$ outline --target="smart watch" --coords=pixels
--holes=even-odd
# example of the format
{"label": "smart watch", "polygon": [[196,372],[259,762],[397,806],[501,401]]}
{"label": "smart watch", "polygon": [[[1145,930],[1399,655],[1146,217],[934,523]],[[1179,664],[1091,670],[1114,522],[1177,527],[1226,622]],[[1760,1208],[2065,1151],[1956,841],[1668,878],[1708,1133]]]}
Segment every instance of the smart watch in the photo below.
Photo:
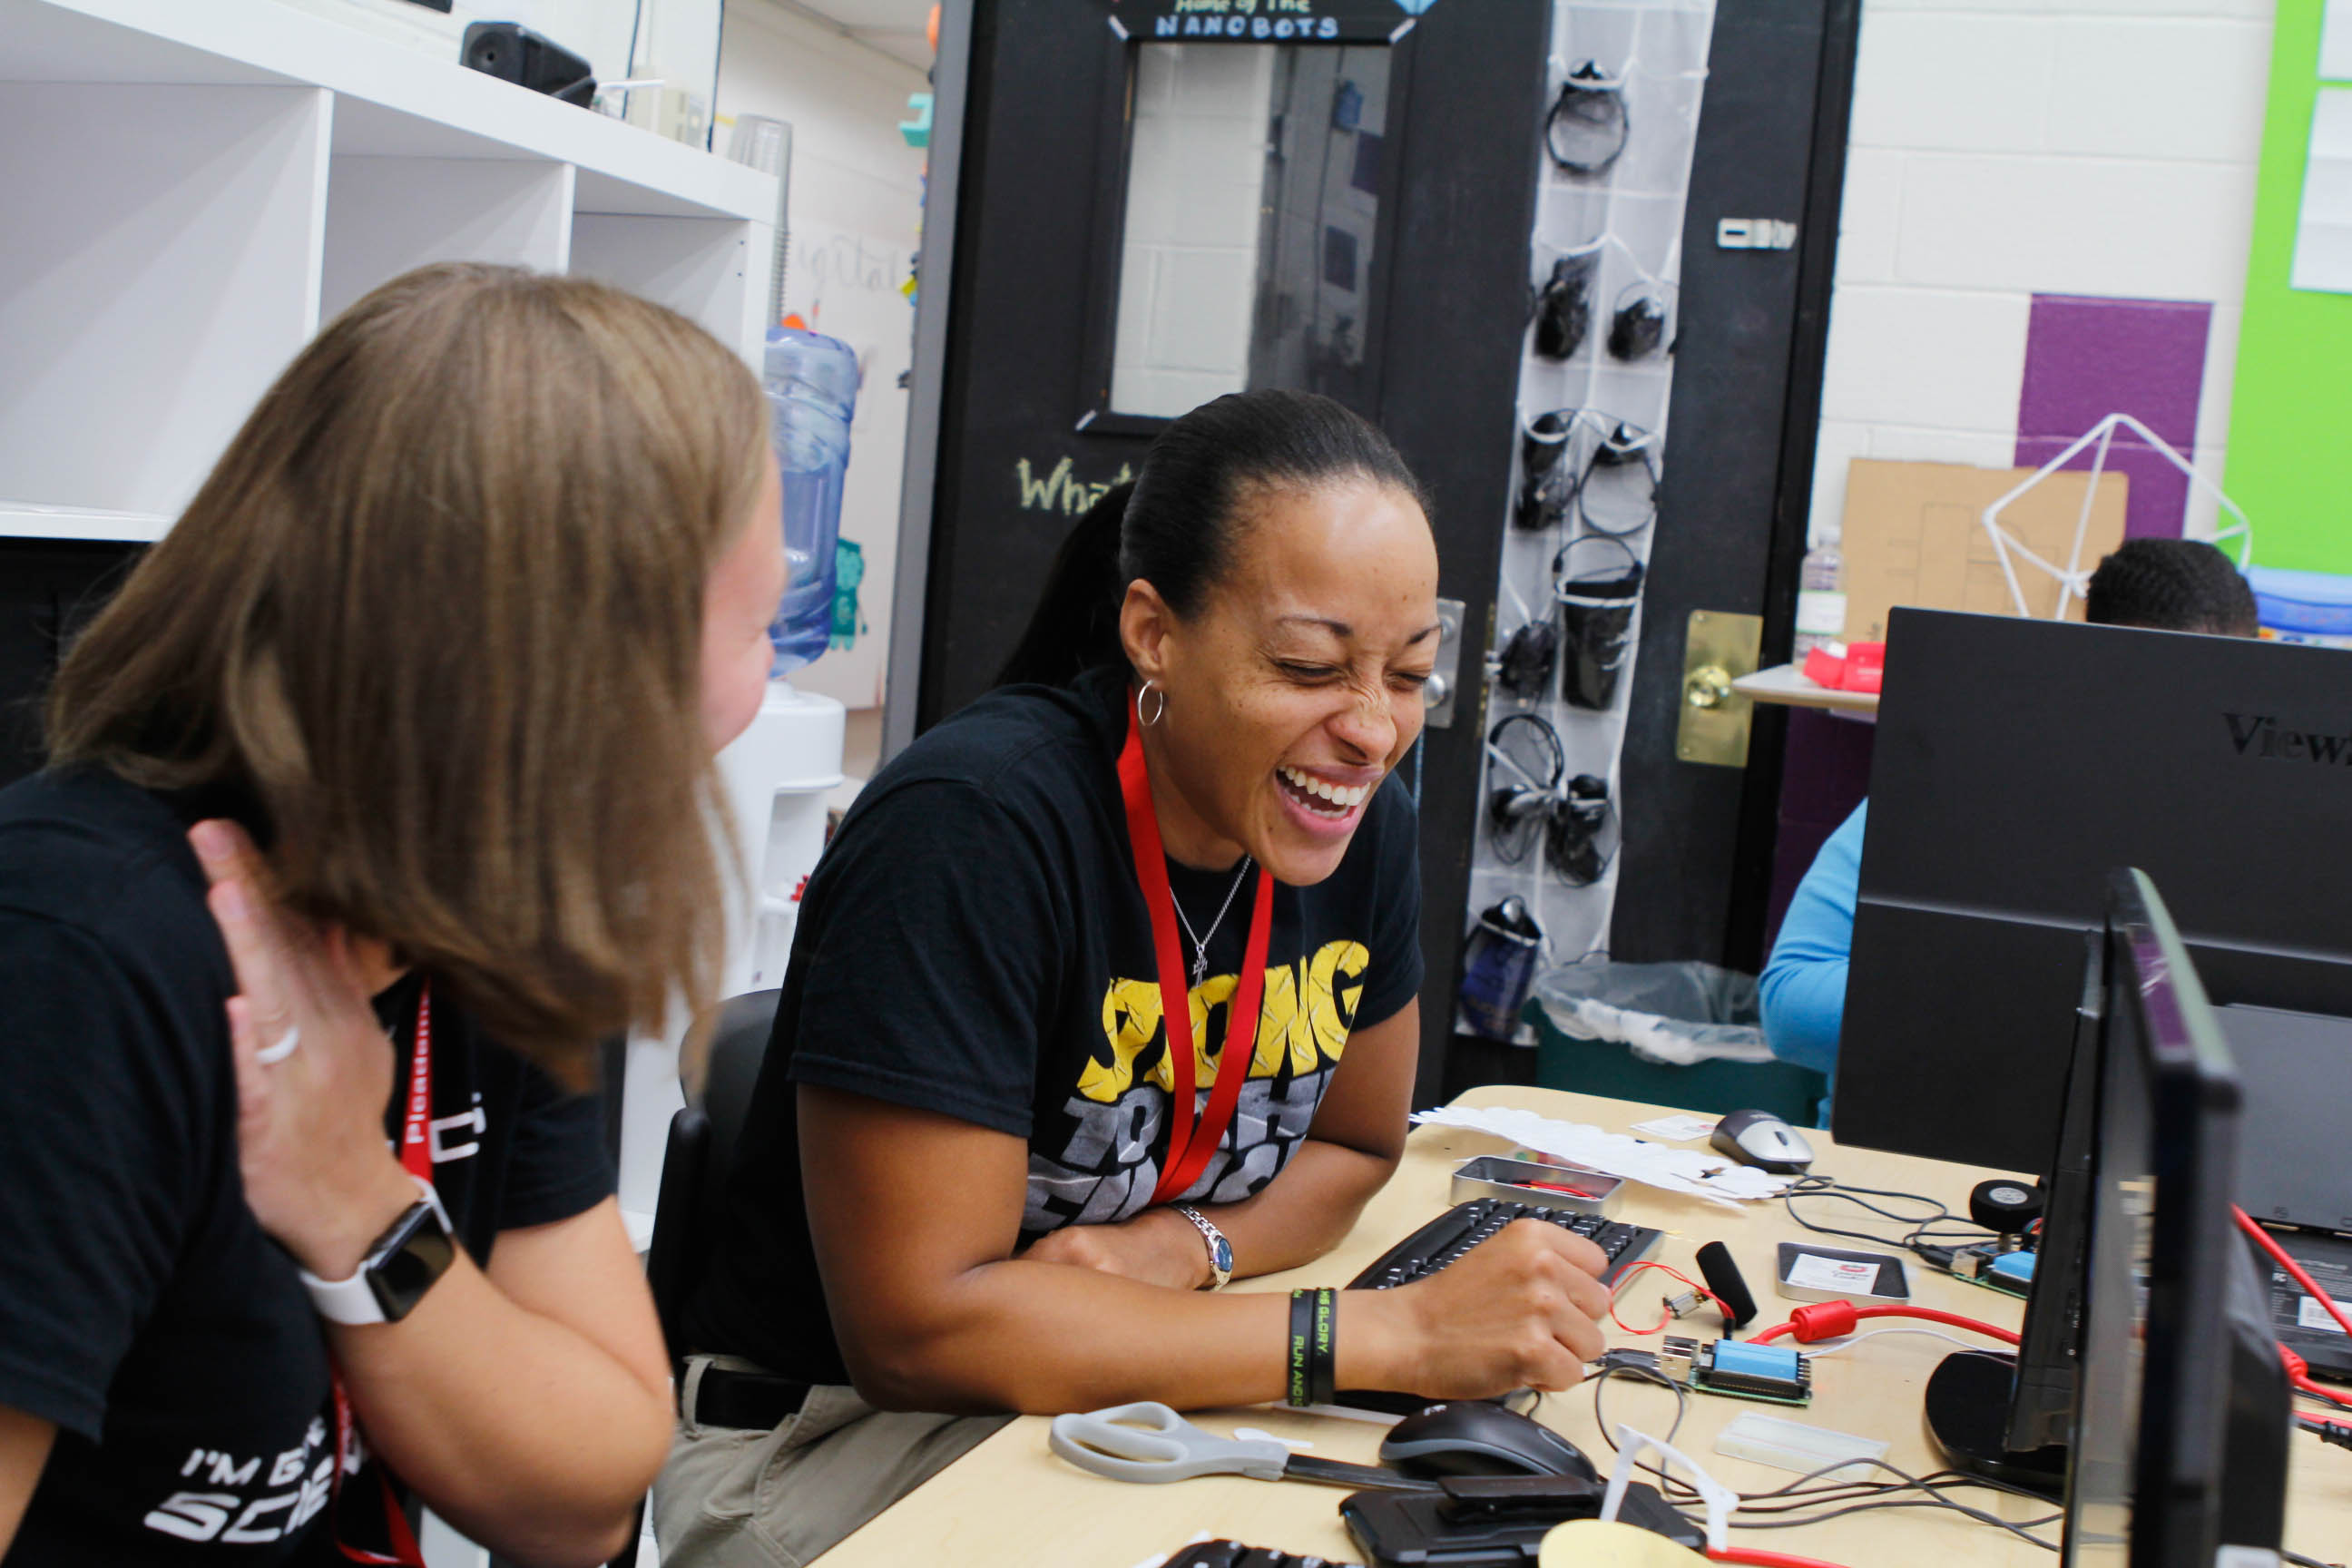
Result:
{"label": "smart watch", "polygon": [[1231,1280],[1234,1265],[1234,1253],[1230,1241],[1217,1226],[1196,1209],[1188,1205],[1171,1205],[1173,1211],[1186,1218],[1202,1235],[1207,1246],[1212,1275],[1211,1279],[1198,1288],[1204,1290],[1222,1288]]}
{"label": "smart watch", "polygon": [[421,1195],[375,1239],[357,1270],[348,1279],[327,1281],[305,1270],[297,1270],[316,1310],[328,1321],[348,1326],[396,1322],[404,1318],[455,1260],[457,1247],[448,1218],[430,1184],[417,1178]]}

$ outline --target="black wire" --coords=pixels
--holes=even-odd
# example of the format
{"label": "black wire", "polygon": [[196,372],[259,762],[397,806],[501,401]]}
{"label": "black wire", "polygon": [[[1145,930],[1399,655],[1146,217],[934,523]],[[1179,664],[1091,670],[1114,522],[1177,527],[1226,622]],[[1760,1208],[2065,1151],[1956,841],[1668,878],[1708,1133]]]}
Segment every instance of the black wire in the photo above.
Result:
{"label": "black wire", "polygon": [[2281,1554],[2283,1560],[2300,1568],[2341,1568],[2341,1564],[2334,1565],[2325,1563],[2315,1559],[2290,1551],[2282,1550]]}
{"label": "black wire", "polygon": [[[1756,1494],[1754,1500],[1808,1495],[1799,1490],[1810,1480],[1858,1463],[1891,1472],[1900,1482],[1876,1483],[1888,1494],[1916,1489],[1928,1494],[1922,1499],[1903,1499],[1886,1495],[1798,1518],[1746,1523],[1736,1518],[1730,1523],[1737,1529],[1793,1528],[1875,1508],[1900,1507],[1941,1507],[2003,1530],[2044,1550],[2058,1551],[2057,1545],[2030,1534],[2030,1529],[2046,1525],[2063,1516],[2057,1513],[2020,1524],[1943,1496],[1945,1488],[1972,1487],[2046,1501],[2027,1489],[1985,1478],[1942,1470],[1916,1478],[1885,1459],[1858,1458],[1824,1467],[1772,1493]],[[1750,1511],[1748,1498],[1743,1496],[1741,1512]],[[1828,1500],[1812,1497],[1812,1504]],[[1849,1482],[1850,1487],[1874,1483]]]}
{"label": "black wire", "polygon": [[[1896,1246],[1916,1252],[1922,1245],[1974,1245],[1991,1239],[1990,1235],[1951,1214],[1944,1204],[1927,1195],[1845,1185],[1826,1176],[1810,1175],[1801,1178],[1782,1194],[1784,1210],[1792,1221],[1808,1231],[1869,1242],[1881,1246]],[[1913,1229],[1900,1239],[1817,1224],[1805,1218],[1796,1210],[1795,1200],[1800,1197],[1837,1198],[1895,1223],[1911,1225]],[[1866,1200],[1874,1196],[1920,1205],[1936,1211],[1925,1217],[1900,1214]],[[1969,1227],[1965,1237],[1934,1228],[1946,1224]]]}
{"label": "black wire", "polygon": [[1957,1511],[1976,1521],[1997,1527],[2036,1547],[2054,1552],[2060,1550],[2060,1543],[2032,1534],[2030,1527],[2043,1527],[2063,1518],[2063,1514],[2053,1514],[2020,1524],[1937,1495],[1916,1499],[1887,1498],[1853,1503],[1799,1518],[1748,1521],[1736,1516],[1729,1521],[1729,1528],[1739,1530],[1762,1530],[1804,1528],[1852,1514],[1876,1510],[1894,1509],[1938,1508]]}
{"label": "black wire", "polygon": [[[1545,120],[1545,147],[1553,163],[1563,171],[1589,177],[1605,174],[1624,151],[1631,139],[1630,110],[1622,79],[1613,83],[1600,72],[1597,61],[1587,60],[1568,74]],[[1615,113],[1602,117],[1617,121],[1614,145],[1596,159],[1579,159],[1562,155],[1553,135],[1554,129],[1573,99],[1598,97],[1612,100]],[[1587,129],[1598,129],[1602,122],[1580,112],[1576,117]]]}
{"label": "black wire", "polygon": [[[2030,1532],[2063,1518],[2059,1512],[2017,1523],[1944,1496],[1945,1489],[1969,1487],[2044,1501],[2038,1492],[1991,1479],[1940,1469],[1917,1478],[1882,1458],[1853,1458],[1824,1466],[1769,1492],[1738,1494],[1739,1506],[1729,1525],[1736,1529],[1783,1529],[1822,1522],[1843,1515],[1884,1508],[1941,1508],[2005,1531],[2042,1549],[2056,1552],[2059,1546]],[[1664,1441],[1672,1445],[1687,1411],[1688,1393],[1682,1384],[1649,1367],[1609,1364],[1592,1375],[1595,1420],[1612,1453],[1619,1448],[1603,1407],[1603,1386],[1611,1377],[1624,1374],[1664,1387],[1676,1395],[1676,1415]],[[1657,1480],[1665,1500],[1677,1507],[1691,1507],[1702,1500],[1695,1489],[1656,1466],[1643,1461],[1636,1467]],[[1812,1484],[1859,1463],[1889,1471],[1898,1481],[1839,1480],[1824,1486]],[[1804,1514],[1786,1519],[1755,1520],[1738,1516],[1759,1514]],[[1916,1490],[1927,1496],[1906,1500],[1890,1494]]]}
{"label": "black wire", "polygon": [[[1640,535],[1654,522],[1658,512],[1658,489],[1660,478],[1649,431],[1640,431],[1622,421],[1594,446],[1576,477],[1571,498],[1572,512],[1589,534],[1622,542]],[[1608,526],[1592,516],[1586,499],[1595,473],[1603,468],[1603,453],[1614,453],[1606,465],[1612,470],[1638,462],[1648,487],[1641,517],[1619,526]],[[1632,440],[1619,439],[1632,431]]]}
{"label": "black wire", "polygon": [[1675,1416],[1664,1441],[1672,1444],[1687,1413],[1689,1394],[1684,1385],[1658,1371],[1647,1367],[1618,1364],[1605,1366],[1592,1376],[1595,1420],[1612,1453],[1618,1451],[1612,1425],[1607,1421],[1602,1407],[1603,1384],[1613,1375],[1629,1375],[1664,1388],[1675,1394],[1676,1402]]}

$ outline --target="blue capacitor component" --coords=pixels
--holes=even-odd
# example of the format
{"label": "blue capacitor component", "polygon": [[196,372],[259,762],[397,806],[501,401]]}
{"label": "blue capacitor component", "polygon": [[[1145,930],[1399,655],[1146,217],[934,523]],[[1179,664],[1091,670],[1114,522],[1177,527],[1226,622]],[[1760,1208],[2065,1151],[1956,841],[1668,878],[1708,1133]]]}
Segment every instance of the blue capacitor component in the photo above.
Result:
{"label": "blue capacitor component", "polygon": [[1990,1276],[2020,1287],[2029,1286],[2033,1279],[2038,1252],[2019,1250],[2003,1254],[1993,1260],[1987,1271]]}
{"label": "blue capacitor component", "polygon": [[1759,1344],[1720,1340],[1713,1347],[1712,1368],[1715,1372],[1798,1383],[1801,1380],[1798,1352],[1777,1344]]}

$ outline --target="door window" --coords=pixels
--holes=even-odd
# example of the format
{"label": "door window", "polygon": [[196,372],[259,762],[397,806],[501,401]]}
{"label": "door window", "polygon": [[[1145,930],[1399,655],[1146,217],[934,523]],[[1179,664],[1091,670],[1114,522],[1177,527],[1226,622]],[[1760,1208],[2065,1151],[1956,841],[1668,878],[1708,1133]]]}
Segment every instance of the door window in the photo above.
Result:
{"label": "door window", "polygon": [[1273,385],[1317,391],[1349,399],[1367,384],[1370,290],[1388,122],[1391,50],[1381,46],[1146,43],[1131,50],[1131,115],[1109,382],[1110,413],[1171,418],[1222,394]]}

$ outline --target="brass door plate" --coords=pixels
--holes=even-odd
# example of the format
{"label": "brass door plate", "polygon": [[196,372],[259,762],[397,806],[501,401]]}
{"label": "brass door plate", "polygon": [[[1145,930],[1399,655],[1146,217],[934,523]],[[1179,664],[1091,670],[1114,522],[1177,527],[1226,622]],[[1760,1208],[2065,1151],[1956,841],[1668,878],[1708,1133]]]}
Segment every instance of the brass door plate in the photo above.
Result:
{"label": "brass door plate", "polygon": [[1731,682],[1758,669],[1763,618],[1758,616],[1699,610],[1689,613],[1676,735],[1678,760],[1700,764],[1740,768],[1746,766],[1753,709],[1752,700],[1733,690]]}

